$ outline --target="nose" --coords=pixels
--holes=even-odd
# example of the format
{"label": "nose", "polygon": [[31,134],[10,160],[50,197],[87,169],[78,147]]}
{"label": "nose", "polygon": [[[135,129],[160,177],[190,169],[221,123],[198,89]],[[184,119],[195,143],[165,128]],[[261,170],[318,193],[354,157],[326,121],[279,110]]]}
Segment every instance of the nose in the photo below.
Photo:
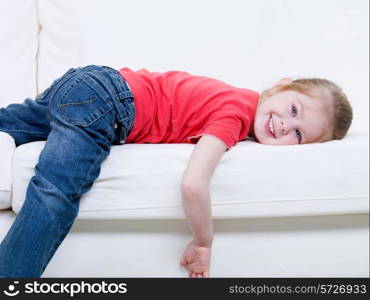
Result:
{"label": "nose", "polygon": [[290,131],[286,128],[289,126],[286,125],[286,121],[285,123],[282,119],[280,122],[280,126],[282,134],[285,135]]}

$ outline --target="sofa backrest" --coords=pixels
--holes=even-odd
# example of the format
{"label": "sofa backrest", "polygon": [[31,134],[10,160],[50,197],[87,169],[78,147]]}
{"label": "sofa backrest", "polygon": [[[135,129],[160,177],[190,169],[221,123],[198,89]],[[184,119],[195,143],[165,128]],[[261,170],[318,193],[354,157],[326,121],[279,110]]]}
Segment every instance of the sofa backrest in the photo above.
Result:
{"label": "sofa backrest", "polygon": [[[201,0],[176,1],[170,0],[142,0],[132,1],[110,0],[3,0],[1,4],[1,21],[4,29],[0,34],[1,49],[0,57],[4,71],[0,75],[1,94],[0,105],[13,101],[21,101],[26,94],[32,96],[46,88],[54,78],[62,75],[68,68],[90,64],[109,65],[116,68],[127,66],[133,69],[145,68],[152,71],[162,71],[178,69],[197,74],[215,77],[235,85],[261,91],[283,77],[324,77],[332,80],[342,87],[352,102],[355,112],[355,118],[351,131],[369,131],[369,94],[368,90],[369,74],[369,54],[368,0],[349,1],[345,0],[307,1],[285,0]],[[37,40],[38,24],[37,19],[40,24],[40,32]]]}
{"label": "sofa backrest", "polygon": [[38,19],[37,0],[0,0],[0,65],[1,69],[0,76],[0,107],[4,107],[11,103],[22,102],[27,97],[33,97],[37,91],[37,61],[39,24]]}

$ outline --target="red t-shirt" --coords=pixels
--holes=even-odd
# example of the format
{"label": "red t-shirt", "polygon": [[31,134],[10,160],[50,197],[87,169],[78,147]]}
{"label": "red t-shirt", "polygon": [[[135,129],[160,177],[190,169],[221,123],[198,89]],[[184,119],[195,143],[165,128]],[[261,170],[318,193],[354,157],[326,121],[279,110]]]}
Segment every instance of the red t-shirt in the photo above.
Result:
{"label": "red t-shirt", "polygon": [[234,87],[222,81],[202,76],[196,76],[182,71],[170,71],[162,73],[156,72],[150,72],[145,69],[134,71],[128,68],[123,68],[118,71],[128,83],[133,92],[136,114],[133,129],[125,141],[127,143],[196,143],[203,134],[213,135],[221,139],[229,149],[239,141],[246,138],[252,125],[259,97],[259,93],[246,89]]}

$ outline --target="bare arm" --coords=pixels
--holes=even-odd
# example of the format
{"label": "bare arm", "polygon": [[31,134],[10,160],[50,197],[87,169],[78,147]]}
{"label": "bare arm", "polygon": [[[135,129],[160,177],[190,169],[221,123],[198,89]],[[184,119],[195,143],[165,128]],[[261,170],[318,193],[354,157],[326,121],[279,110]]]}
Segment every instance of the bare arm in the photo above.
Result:
{"label": "bare arm", "polygon": [[[194,236],[193,240],[188,246],[184,253],[182,261],[182,265],[189,265],[189,275],[193,274],[197,275],[189,277],[208,277],[209,260],[210,256],[210,250],[213,240],[213,226],[209,185],[214,170],[223,154],[227,148],[225,144],[217,137],[210,135],[203,135],[198,142],[193,151],[189,162],[182,179],[182,198],[184,210],[186,217]],[[193,261],[193,269],[189,264],[197,257],[197,250],[199,253],[198,257],[204,257],[203,264],[206,266],[200,267],[197,263]],[[208,274],[203,276],[198,274]],[[185,259],[188,255],[189,259]]]}

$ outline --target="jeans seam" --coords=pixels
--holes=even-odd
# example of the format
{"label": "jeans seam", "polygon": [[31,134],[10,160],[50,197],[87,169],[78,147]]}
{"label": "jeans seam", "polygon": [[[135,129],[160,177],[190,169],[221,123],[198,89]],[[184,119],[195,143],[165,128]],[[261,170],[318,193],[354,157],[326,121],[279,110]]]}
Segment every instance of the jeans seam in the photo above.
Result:
{"label": "jeans seam", "polygon": [[87,100],[85,101],[78,102],[72,103],[70,103],[58,104],[58,107],[62,107],[72,105],[76,105],[88,103],[92,103],[96,101],[94,100]]}
{"label": "jeans seam", "polygon": [[[67,228],[73,224],[76,219],[78,214],[79,208],[77,208],[77,213],[76,215],[71,222],[70,222],[65,226],[63,228],[60,232],[53,246],[48,254],[47,259],[42,268],[42,272],[45,270],[50,261],[54,255],[54,249],[58,249],[58,248],[61,243],[58,243],[65,232],[66,228]],[[102,150],[98,153],[100,154],[96,156],[96,159],[92,165],[91,163],[91,167],[88,173],[86,174],[90,175],[92,170],[95,166],[101,156],[105,150],[104,149],[100,149]],[[84,184],[81,188],[85,186]],[[87,178],[90,176],[86,176]],[[80,199],[78,202],[80,203]],[[72,201],[74,200],[69,200]],[[50,260],[49,258],[50,256]]]}
{"label": "jeans seam", "polygon": [[[28,133],[36,135],[42,135],[42,136],[45,134],[38,132],[26,130],[16,130],[8,129],[5,131],[5,129],[4,132],[16,132]],[[1,131],[3,131],[3,130],[0,130]]]}
{"label": "jeans seam", "polygon": [[65,115],[61,113],[61,115],[64,121],[67,122],[71,122],[72,124],[77,126],[88,127],[90,126],[102,118],[107,114],[111,112],[114,108],[113,106],[112,108],[108,108],[110,109],[108,110],[100,115],[100,116],[96,118],[92,121],[86,124],[81,123],[81,120],[76,119],[72,119],[64,116]]}

